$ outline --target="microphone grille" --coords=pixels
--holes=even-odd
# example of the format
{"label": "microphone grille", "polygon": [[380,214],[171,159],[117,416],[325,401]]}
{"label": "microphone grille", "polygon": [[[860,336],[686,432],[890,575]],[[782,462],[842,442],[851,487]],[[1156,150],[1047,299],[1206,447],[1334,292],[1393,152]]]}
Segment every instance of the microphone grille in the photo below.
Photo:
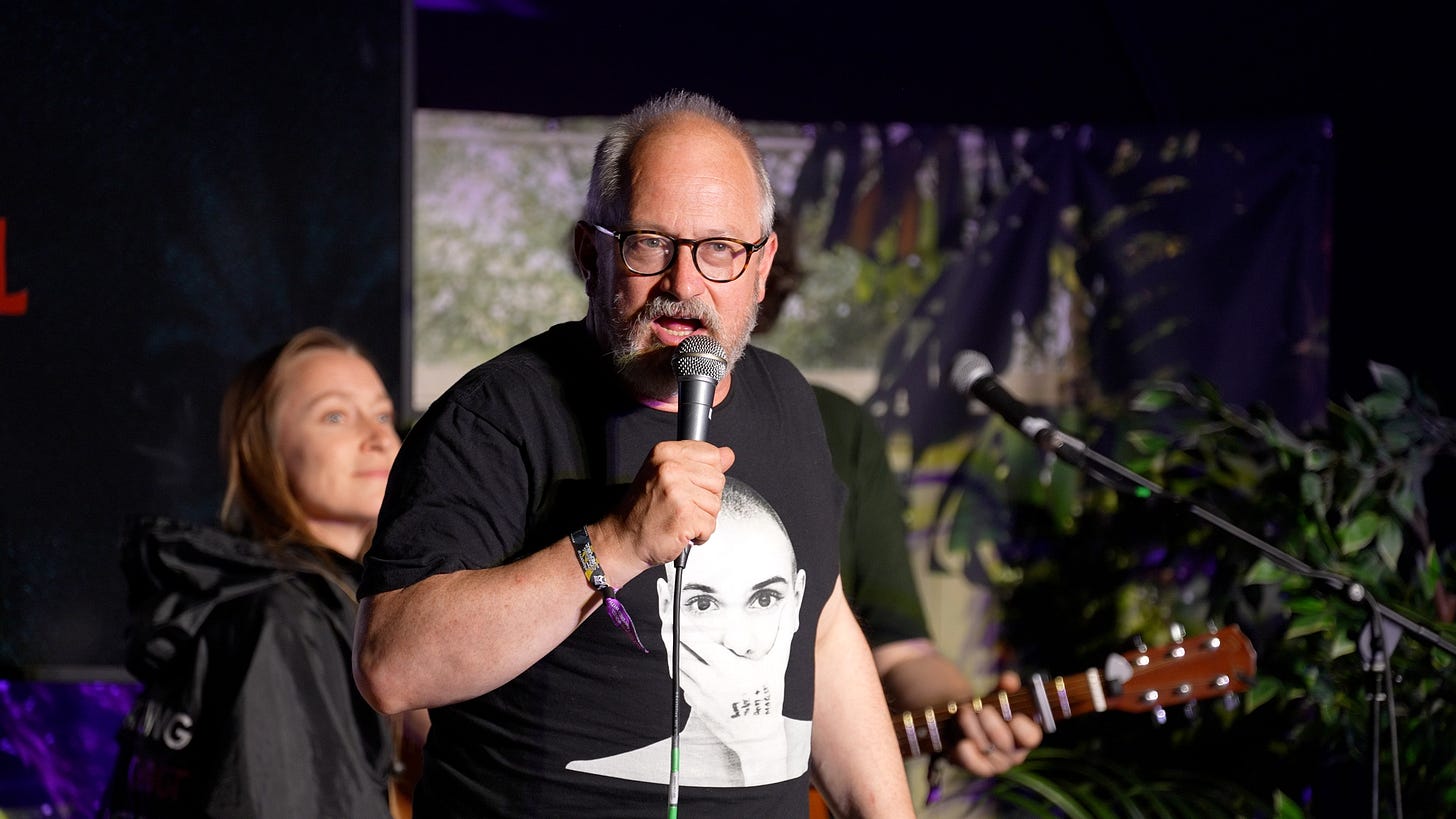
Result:
{"label": "microphone grille", "polygon": [[969,394],[973,386],[979,381],[988,377],[994,376],[994,371],[988,358],[983,354],[974,350],[965,350],[958,354],[951,369],[950,376],[950,383],[956,392],[963,395]]}
{"label": "microphone grille", "polygon": [[726,354],[721,345],[713,338],[704,334],[695,334],[683,339],[676,348],[672,358],[672,363],[675,374],[679,377],[706,377],[718,382],[726,375],[727,367]]}

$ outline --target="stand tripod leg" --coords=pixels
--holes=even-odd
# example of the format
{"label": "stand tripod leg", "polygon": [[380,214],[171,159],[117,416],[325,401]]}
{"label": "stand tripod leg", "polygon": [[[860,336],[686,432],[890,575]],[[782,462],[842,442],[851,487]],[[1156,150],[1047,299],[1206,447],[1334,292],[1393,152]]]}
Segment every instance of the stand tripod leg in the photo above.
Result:
{"label": "stand tripod leg", "polygon": [[1384,707],[1389,725],[1394,814],[1398,819],[1403,816],[1400,776],[1397,715],[1394,703],[1394,676],[1388,661],[1390,651],[1403,635],[1400,625],[1382,618],[1379,608],[1372,608],[1370,620],[1362,631],[1358,643],[1370,681],[1371,723],[1370,749],[1371,771],[1371,817],[1380,817],[1381,747],[1381,712]]}

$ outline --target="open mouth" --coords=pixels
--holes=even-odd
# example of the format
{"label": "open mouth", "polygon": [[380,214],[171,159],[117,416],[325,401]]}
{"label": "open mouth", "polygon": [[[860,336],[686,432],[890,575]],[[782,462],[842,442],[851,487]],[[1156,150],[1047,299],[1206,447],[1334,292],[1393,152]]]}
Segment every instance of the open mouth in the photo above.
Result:
{"label": "open mouth", "polygon": [[654,330],[659,339],[665,343],[675,344],[703,327],[701,320],[666,316],[661,316],[653,321]]}

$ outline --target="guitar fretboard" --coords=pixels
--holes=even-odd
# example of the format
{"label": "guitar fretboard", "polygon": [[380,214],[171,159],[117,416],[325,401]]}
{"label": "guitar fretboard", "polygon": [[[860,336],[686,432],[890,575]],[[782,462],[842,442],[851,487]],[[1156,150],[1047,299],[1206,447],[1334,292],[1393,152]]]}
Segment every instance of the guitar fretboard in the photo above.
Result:
{"label": "guitar fretboard", "polygon": [[1246,691],[1254,679],[1255,654],[1248,640],[1234,624],[1213,632],[1176,639],[1174,643],[1152,651],[1146,648],[1109,657],[1106,675],[1092,668],[1079,675],[1046,678],[1036,674],[1015,694],[999,690],[967,702],[892,715],[902,755],[910,757],[943,751],[959,738],[956,716],[966,708],[976,712],[990,710],[1007,720],[1018,714],[1030,716],[1048,733],[1056,730],[1057,721],[1092,712],[1108,711],[1152,712],[1161,720],[1164,706]]}
{"label": "guitar fretboard", "polygon": [[901,712],[896,727],[902,756],[912,757],[927,753],[938,753],[960,737],[955,718],[963,708],[978,712],[989,709],[999,713],[1007,722],[1016,714],[1028,715],[1046,730],[1054,729],[1056,720],[1107,709],[1101,676],[1096,669],[1089,669],[1081,675],[1053,677],[1049,680],[1037,675],[1028,680],[1027,686],[1013,693],[998,690],[964,703],[950,703],[943,707]]}

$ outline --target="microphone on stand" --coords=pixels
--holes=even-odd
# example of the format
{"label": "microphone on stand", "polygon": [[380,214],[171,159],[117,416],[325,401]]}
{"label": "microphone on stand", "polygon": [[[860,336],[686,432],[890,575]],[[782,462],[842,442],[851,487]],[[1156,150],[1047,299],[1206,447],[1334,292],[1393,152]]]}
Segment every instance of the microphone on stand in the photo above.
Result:
{"label": "microphone on stand", "polygon": [[966,350],[957,355],[950,372],[950,383],[957,393],[974,397],[1029,438],[1041,449],[1077,467],[1085,467],[1087,447],[1085,443],[1060,431],[1051,421],[1033,414],[1027,406],[1013,396],[998,380],[988,358],[978,351]]}

